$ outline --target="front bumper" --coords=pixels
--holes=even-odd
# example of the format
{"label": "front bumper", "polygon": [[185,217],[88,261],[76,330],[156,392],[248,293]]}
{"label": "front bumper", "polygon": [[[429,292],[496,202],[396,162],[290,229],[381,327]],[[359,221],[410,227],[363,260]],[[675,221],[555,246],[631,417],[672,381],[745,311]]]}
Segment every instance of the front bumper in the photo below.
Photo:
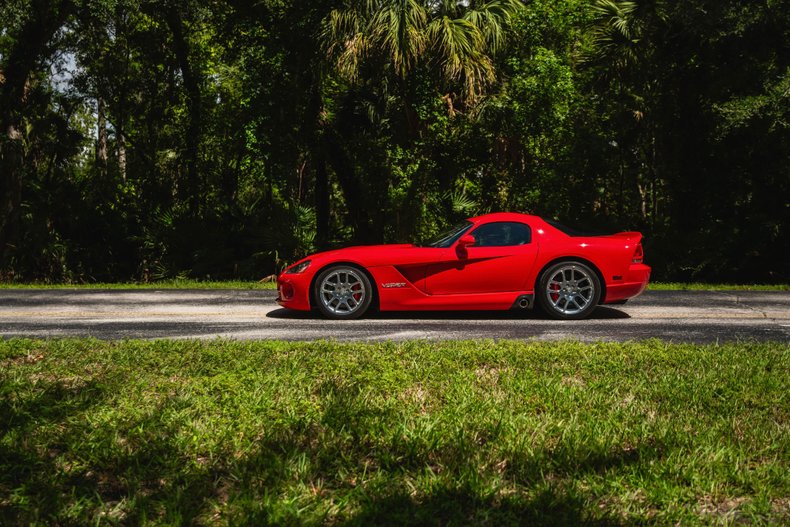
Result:
{"label": "front bumper", "polygon": [[283,307],[290,309],[308,311],[311,309],[310,300],[310,287],[312,276],[305,273],[291,274],[282,273],[277,280],[278,290],[278,295],[276,301]]}

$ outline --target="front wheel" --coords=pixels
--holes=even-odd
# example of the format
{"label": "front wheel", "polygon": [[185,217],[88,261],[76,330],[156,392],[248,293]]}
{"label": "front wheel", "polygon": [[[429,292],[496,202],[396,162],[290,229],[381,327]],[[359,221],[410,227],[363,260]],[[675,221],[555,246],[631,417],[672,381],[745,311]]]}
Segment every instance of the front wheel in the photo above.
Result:
{"label": "front wheel", "polygon": [[589,266],[577,261],[564,261],[551,266],[541,274],[537,294],[539,303],[543,310],[550,316],[557,319],[582,319],[588,317],[599,303],[601,292],[601,285],[598,276]]}
{"label": "front wheel", "polygon": [[372,287],[367,275],[358,268],[347,266],[333,266],[323,271],[317,278],[315,284],[314,297],[318,308],[325,317],[336,319],[354,319],[363,315],[368,309],[372,301]]}

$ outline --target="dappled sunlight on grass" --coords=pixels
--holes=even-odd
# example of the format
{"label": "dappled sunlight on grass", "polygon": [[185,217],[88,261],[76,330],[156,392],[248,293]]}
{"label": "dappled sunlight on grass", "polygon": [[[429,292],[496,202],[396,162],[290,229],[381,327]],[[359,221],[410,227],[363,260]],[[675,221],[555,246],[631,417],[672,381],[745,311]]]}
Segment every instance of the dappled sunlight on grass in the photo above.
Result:
{"label": "dappled sunlight on grass", "polygon": [[306,524],[329,523],[372,524],[577,524],[764,522],[788,521],[786,499],[790,490],[787,441],[790,346],[778,343],[695,346],[650,341],[641,343],[412,342],[373,344],[161,341],[13,340],[0,342],[0,523],[87,523]]}

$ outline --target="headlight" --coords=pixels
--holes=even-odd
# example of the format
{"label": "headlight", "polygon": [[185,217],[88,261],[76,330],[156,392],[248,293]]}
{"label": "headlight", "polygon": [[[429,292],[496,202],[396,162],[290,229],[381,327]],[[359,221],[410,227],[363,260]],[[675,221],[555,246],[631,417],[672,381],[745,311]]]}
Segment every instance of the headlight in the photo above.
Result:
{"label": "headlight", "polygon": [[296,274],[301,273],[304,271],[310,266],[311,262],[310,260],[306,260],[285,270],[285,274]]}

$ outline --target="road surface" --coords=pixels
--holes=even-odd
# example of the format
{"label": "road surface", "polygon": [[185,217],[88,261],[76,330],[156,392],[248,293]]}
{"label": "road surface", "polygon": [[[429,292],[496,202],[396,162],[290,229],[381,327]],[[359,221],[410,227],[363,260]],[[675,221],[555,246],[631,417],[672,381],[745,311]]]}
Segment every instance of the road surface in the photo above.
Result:
{"label": "road surface", "polygon": [[622,306],[599,307],[590,319],[582,321],[552,321],[536,312],[504,312],[380,313],[361,320],[339,322],[324,320],[316,314],[287,311],[274,302],[276,292],[266,290],[86,290],[0,289],[0,337],[94,337],[102,339],[153,338],[209,338],[262,339],[364,341],[419,339],[510,339],[552,340],[570,338],[585,341],[621,341],[656,337],[677,342],[718,342],[748,340],[790,342],[790,292],[650,291]]}

